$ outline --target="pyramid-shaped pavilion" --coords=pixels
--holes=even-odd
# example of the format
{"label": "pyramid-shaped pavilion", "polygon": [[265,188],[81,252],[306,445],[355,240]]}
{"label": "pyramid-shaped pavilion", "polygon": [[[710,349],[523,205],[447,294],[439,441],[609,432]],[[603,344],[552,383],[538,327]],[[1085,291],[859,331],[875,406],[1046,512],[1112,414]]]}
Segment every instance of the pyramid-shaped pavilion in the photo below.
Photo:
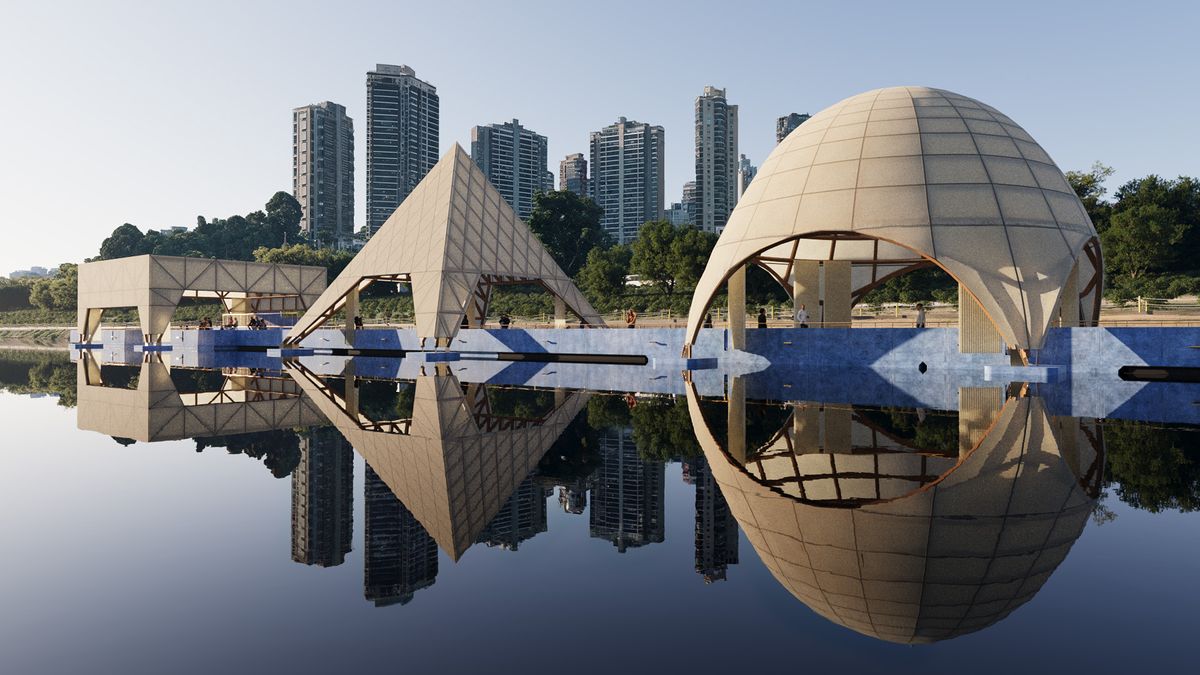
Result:
{"label": "pyramid-shaped pavilion", "polygon": [[350,296],[376,280],[411,283],[417,333],[423,341],[431,337],[444,346],[456,334],[465,315],[471,327],[481,325],[493,286],[505,284],[540,284],[559,299],[587,325],[605,325],[599,315],[465,151],[456,143],[396,210],[286,336],[285,344],[296,344],[342,308]]}

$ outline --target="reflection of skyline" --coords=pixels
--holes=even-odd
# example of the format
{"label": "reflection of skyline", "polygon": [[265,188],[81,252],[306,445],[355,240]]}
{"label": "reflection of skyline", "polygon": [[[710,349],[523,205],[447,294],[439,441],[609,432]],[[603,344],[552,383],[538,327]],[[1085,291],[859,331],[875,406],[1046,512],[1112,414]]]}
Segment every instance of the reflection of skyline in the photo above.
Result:
{"label": "reflection of skyline", "polygon": [[479,535],[477,541],[491,547],[498,547],[512,551],[518,550],[519,544],[548,530],[546,501],[550,494],[536,479],[536,471],[523,480],[509,497],[505,503]]}
{"label": "reflection of skyline", "polygon": [[664,462],[641,459],[633,439],[632,428],[604,429],[599,438],[600,466],[596,472],[593,486],[589,520],[591,537],[609,540],[623,554],[627,549],[665,541],[664,515],[665,467]]}
{"label": "reflection of skyline", "polygon": [[416,519],[372,468],[367,463],[364,481],[364,597],[378,606],[405,604],[411,600],[416,592],[434,584],[438,571],[438,556],[436,543]]}
{"label": "reflection of skyline", "polygon": [[725,579],[728,566],[738,563],[738,526],[723,495],[720,491],[707,461],[702,455],[684,461],[686,480],[695,486],[695,570],[708,583]]}
{"label": "reflection of skyline", "polygon": [[353,451],[337,430],[330,428],[314,428],[303,435],[300,442],[301,460],[292,473],[292,559],[298,563],[328,567],[340,565],[351,548],[353,528]]}

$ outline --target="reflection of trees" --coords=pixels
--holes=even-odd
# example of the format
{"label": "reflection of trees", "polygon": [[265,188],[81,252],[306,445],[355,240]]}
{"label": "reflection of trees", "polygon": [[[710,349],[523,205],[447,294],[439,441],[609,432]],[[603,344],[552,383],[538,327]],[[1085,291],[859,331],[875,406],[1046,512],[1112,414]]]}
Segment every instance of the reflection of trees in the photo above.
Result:
{"label": "reflection of trees", "polygon": [[301,458],[299,433],[292,430],[272,430],[268,431],[203,438],[195,438],[196,451],[200,452],[209,447],[221,447],[226,449],[229,454],[243,454],[255,459],[261,460],[276,478],[288,477],[298,465]]}
{"label": "reflection of trees", "polygon": [[959,446],[959,422],[956,414],[947,414],[943,412],[930,412],[920,416],[915,409],[888,408],[876,409],[855,408],[855,413],[896,440],[904,442],[911,447],[925,451],[946,454],[957,453]]}
{"label": "reflection of trees", "polygon": [[1104,423],[1104,438],[1107,454],[1105,482],[1115,485],[1115,492],[1121,501],[1136,508],[1154,512],[1175,509],[1185,512],[1200,510],[1200,449],[1195,428],[1162,428],[1143,422],[1123,420],[1109,420]]}
{"label": "reflection of trees", "polygon": [[74,407],[76,403],[76,365],[70,361],[69,356],[66,352],[49,351],[26,351],[15,350],[0,352],[0,390],[18,394],[58,394],[58,404],[65,407]]}
{"label": "reflection of trees", "polygon": [[693,432],[685,399],[652,398],[639,400],[630,412],[634,440],[639,456],[645,459],[668,461],[676,458],[693,457],[701,454],[701,450]]}
{"label": "reflection of trees", "polygon": [[[378,421],[407,419],[412,416],[415,396],[415,385],[411,381],[367,380],[358,380],[359,396],[359,411],[370,420]],[[328,381],[329,386],[335,389],[344,388],[345,381],[341,379]]]}
{"label": "reflection of trees", "polygon": [[598,429],[592,426],[588,415],[580,414],[571,423],[540,460],[535,473],[547,482],[564,485],[588,479],[595,471],[599,464],[599,459],[596,452],[598,445]]}

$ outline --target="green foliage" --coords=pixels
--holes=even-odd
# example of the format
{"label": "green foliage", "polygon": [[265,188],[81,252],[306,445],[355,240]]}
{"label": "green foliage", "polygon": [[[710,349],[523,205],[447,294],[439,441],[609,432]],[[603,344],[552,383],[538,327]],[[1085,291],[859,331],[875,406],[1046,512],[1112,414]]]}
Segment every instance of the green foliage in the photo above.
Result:
{"label": "green foliage", "polygon": [[1156,204],[1146,204],[1114,212],[1109,226],[1101,236],[1105,259],[1110,274],[1118,274],[1135,281],[1150,271],[1164,271],[1170,264],[1173,250],[1186,236],[1191,226],[1179,220],[1179,214],[1175,211]]}
{"label": "green foliage", "polygon": [[630,425],[631,417],[629,407],[620,395],[596,395],[589,400],[587,406],[587,425],[593,429],[620,428]]}
{"label": "green foliage", "polygon": [[28,309],[32,307],[30,299],[31,284],[21,283],[7,279],[0,278],[0,311],[16,310],[21,309]]}
{"label": "green foliage", "polygon": [[65,407],[74,407],[77,401],[76,378],[77,366],[70,361],[67,351],[36,351],[6,350],[0,352],[0,391],[21,394],[49,394],[58,396],[58,405]]}
{"label": "green foliage", "polygon": [[584,265],[592,248],[609,246],[609,237],[599,225],[603,210],[590,199],[568,191],[537,192],[534,196],[534,205],[528,224],[550,254],[568,276],[574,277]]}
{"label": "green foliage", "polygon": [[919,302],[957,302],[957,282],[939,267],[928,267],[890,279],[865,295],[863,301],[870,304],[878,304],[886,302],[914,303]]}
{"label": "green foliage", "polygon": [[1105,482],[1116,484],[1116,493],[1122,502],[1139,509],[1155,512],[1174,510],[1186,512],[1200,510],[1200,446],[1196,442],[1197,431],[1193,428],[1175,429],[1157,427],[1148,423],[1123,420],[1108,420],[1104,427],[1106,457]]}
{"label": "green foliage", "polygon": [[642,458],[667,461],[677,458],[699,456],[701,451],[692,428],[690,417],[685,399],[654,398],[650,399],[640,399],[630,412],[634,441]]}
{"label": "green foliage", "polygon": [[30,290],[30,303],[36,308],[46,310],[74,310],[76,306],[78,282],[78,265],[71,263],[63,263],[52,277],[35,281]]}
{"label": "green foliage", "polygon": [[210,220],[198,216],[196,227],[188,231],[168,234],[152,231],[143,234],[137,227],[127,223],[120,226],[101,244],[99,259],[110,259],[144,254],[171,255],[238,260],[252,260],[254,251],[260,247],[274,248],[282,246],[285,241],[299,242],[300,204],[287,192],[276,192],[267,203],[264,211],[255,211],[244,216],[237,215],[224,219],[217,218]]}
{"label": "green foliage", "polygon": [[277,264],[287,264],[321,266],[327,268],[329,282],[337,277],[354,257],[354,252],[350,251],[325,248],[314,248],[304,243],[298,243],[272,248],[261,246],[253,250],[253,259],[258,262]]}
{"label": "green foliage", "polygon": [[632,245],[630,268],[643,282],[650,283],[671,295],[678,288],[693,288],[697,282],[717,241],[717,235],[703,231],[691,225],[675,225],[663,220],[644,223]]}
{"label": "green foliage", "polygon": [[210,447],[224,447],[229,454],[242,454],[262,461],[276,479],[290,476],[301,460],[300,439],[298,434],[291,430],[273,430],[268,431],[195,439],[196,453]]}
{"label": "green foliage", "polygon": [[593,300],[593,304],[599,307],[602,300],[609,299],[622,294],[625,290],[625,281],[629,271],[632,252],[628,246],[618,245],[608,248],[593,248],[588,254],[586,262],[575,278],[580,289],[585,295]]}
{"label": "green foliage", "polygon": [[1113,175],[1114,169],[1097,161],[1092,166],[1090,170],[1085,172],[1073,171],[1068,171],[1065,175],[1069,183],[1083,204],[1097,231],[1102,233],[1107,227],[1112,206],[1102,199],[1107,190],[1104,186],[1105,181]]}

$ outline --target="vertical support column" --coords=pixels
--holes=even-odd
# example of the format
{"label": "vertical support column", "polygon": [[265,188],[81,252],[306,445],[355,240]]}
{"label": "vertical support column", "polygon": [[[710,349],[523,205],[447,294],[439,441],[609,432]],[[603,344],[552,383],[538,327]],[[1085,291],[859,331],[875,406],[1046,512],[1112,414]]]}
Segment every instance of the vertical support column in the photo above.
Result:
{"label": "vertical support column", "polygon": [[[793,316],[802,306],[808,312],[810,325],[819,320],[819,308],[820,262],[813,260],[796,260],[793,264],[792,274],[793,294]],[[796,323],[796,328],[800,325]]]}
{"label": "vertical support column", "polygon": [[849,328],[851,321],[851,263],[847,260],[824,261],[823,318],[822,327]]}
{"label": "vertical support column", "polygon": [[347,294],[343,309],[345,320],[345,325],[344,332],[348,346],[352,348],[355,342],[355,338],[354,317],[359,316],[359,297],[360,291],[357,283]]}
{"label": "vertical support column", "polygon": [[793,405],[792,418],[792,441],[793,454],[801,454],[816,453],[820,451],[820,411],[817,404],[798,403]]}
{"label": "vertical support column", "polygon": [[1080,319],[1079,286],[1078,279],[1079,269],[1078,262],[1065,282],[1061,292],[1059,307],[1059,326],[1064,327],[1080,327]]}
{"label": "vertical support column", "polygon": [[824,436],[823,451],[828,454],[849,454],[852,448],[851,434],[852,422],[852,409],[848,407],[832,407],[827,405],[824,409]]}
{"label": "vertical support column", "polygon": [[83,317],[80,327],[80,342],[85,344],[90,343],[100,325],[104,309],[89,308],[81,312]]}
{"label": "vertical support column", "polygon": [[964,354],[969,353],[998,353],[1002,351],[1003,341],[990,319],[973,295],[964,287],[960,283],[959,288],[959,352]]}
{"label": "vertical support column", "polygon": [[746,314],[746,269],[743,264],[739,269],[730,276],[727,284],[728,294],[730,345],[732,349],[743,350],[745,346]]}
{"label": "vertical support column", "polygon": [[731,376],[728,382],[727,403],[728,450],[731,457],[740,464],[744,464],[747,456],[746,437],[746,402],[745,383],[743,378],[736,376]]}
{"label": "vertical support column", "polygon": [[958,419],[959,437],[959,457],[963,457],[979,444],[998,417],[1004,399],[1003,390],[999,387],[960,387],[959,392],[959,415]]}
{"label": "vertical support column", "polygon": [[345,395],[346,411],[353,419],[357,420],[360,411],[359,404],[359,391],[356,379],[356,367],[354,361],[350,358],[346,363],[343,373],[345,378]]}
{"label": "vertical support column", "polygon": [[555,294],[554,299],[554,322],[555,328],[567,328],[566,308],[565,301]]}

